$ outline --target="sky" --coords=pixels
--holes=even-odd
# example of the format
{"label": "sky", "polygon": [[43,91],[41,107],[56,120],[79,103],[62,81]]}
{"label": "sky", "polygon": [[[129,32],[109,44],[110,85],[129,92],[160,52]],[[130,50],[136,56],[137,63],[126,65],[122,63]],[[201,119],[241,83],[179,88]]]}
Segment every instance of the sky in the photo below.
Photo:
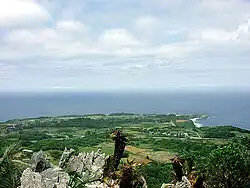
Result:
{"label": "sky", "polygon": [[161,90],[186,89],[197,90],[206,89],[210,90],[227,89],[234,90],[243,89],[250,90],[250,0],[244,0],[96,0],[0,0],[0,92],[11,91],[119,91],[148,90],[152,91]]}

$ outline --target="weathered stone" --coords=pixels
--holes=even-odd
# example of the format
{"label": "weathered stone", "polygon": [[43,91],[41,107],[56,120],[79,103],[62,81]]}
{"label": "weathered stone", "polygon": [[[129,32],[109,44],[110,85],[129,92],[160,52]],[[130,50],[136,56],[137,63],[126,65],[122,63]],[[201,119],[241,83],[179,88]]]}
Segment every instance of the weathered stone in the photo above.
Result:
{"label": "weathered stone", "polygon": [[114,180],[110,180],[109,182],[104,182],[106,183],[98,181],[86,184],[85,187],[88,188],[112,188],[110,187],[115,188],[119,188],[118,182]]}
{"label": "weathered stone", "polygon": [[41,185],[42,180],[42,176],[38,173],[34,172],[29,168],[25,170],[24,171],[21,178],[21,187],[19,188],[42,188],[42,183]]}
{"label": "weathered stone", "polygon": [[191,184],[189,180],[188,180],[186,176],[182,176],[182,180],[177,182],[178,183],[176,183],[174,188],[191,188]]}
{"label": "weathered stone", "polygon": [[190,182],[187,178],[186,176],[182,176],[182,180],[181,181],[177,181],[177,183],[173,184],[162,184],[161,188],[190,188],[192,187]]}
{"label": "weathered stone", "polygon": [[[77,156],[71,155],[74,151],[65,149],[63,156],[61,157],[60,166],[69,172],[73,172],[78,173],[79,177],[81,178],[81,182],[85,182],[85,186],[91,188],[93,187],[108,188],[112,185],[112,187],[118,188],[117,182],[113,181],[106,183],[101,182],[103,175],[104,167],[106,158],[104,153],[100,153],[100,149],[96,152],[86,153],[81,153]],[[51,166],[47,159],[46,155],[42,152],[38,152],[33,155],[32,160],[32,168],[29,168],[24,171],[21,178],[21,188],[69,188],[68,183],[69,185],[70,178],[69,174],[63,171],[62,172],[62,168],[50,168]]]}
{"label": "weathered stone", "polygon": [[54,169],[50,168],[46,170],[41,173],[35,172],[28,168],[23,173],[21,179],[21,186],[20,188],[62,188],[68,188],[69,179],[70,179],[69,175],[67,173],[59,171],[59,169]]}
{"label": "weathered stone", "polygon": [[31,167],[33,171],[41,173],[43,171],[49,168],[51,168],[51,165],[47,159],[47,156],[41,151],[38,152],[33,154],[31,158]]}
{"label": "weathered stone", "polygon": [[64,168],[66,164],[66,163],[74,152],[76,150],[73,149],[67,150],[67,148],[65,148],[63,153],[60,159],[59,166],[60,168]]}
{"label": "weathered stone", "polygon": [[174,188],[175,185],[173,184],[167,184],[163,183],[161,187],[162,188]]}
{"label": "weathered stone", "polygon": [[60,188],[67,188],[70,178],[68,174],[59,170],[57,167],[57,169],[53,169],[51,168],[44,171],[41,173],[42,177],[42,180],[43,188],[55,188],[53,187]]}
{"label": "weathered stone", "polygon": [[79,153],[79,155],[77,156],[72,156],[69,160],[67,166],[67,171],[70,172],[74,172],[78,173],[81,177],[82,180],[88,182],[96,181],[102,179],[105,162],[105,158],[106,159],[104,152],[102,155],[100,152],[100,150],[96,151],[98,152],[84,153]]}

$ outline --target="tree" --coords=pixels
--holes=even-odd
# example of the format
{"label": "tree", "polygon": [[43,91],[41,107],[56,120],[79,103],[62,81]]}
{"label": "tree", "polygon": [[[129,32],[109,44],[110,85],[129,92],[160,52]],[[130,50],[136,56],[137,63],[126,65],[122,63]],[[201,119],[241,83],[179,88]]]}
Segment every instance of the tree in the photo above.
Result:
{"label": "tree", "polygon": [[6,149],[3,156],[0,160],[0,179],[1,185],[0,183],[0,188],[15,188],[19,186],[20,184],[20,179],[22,172],[20,165],[15,161],[13,159],[15,154],[17,154],[19,150],[19,143],[15,143],[6,148]]}
{"label": "tree", "polygon": [[127,140],[126,136],[120,131],[118,130],[114,132],[113,135],[112,139],[115,141],[114,159],[114,167],[117,171],[118,165],[119,167],[120,159],[122,158],[124,150],[126,145]]}
{"label": "tree", "polygon": [[232,143],[227,145],[219,147],[211,152],[210,156],[208,156],[207,171],[207,182],[211,187],[222,188],[247,188],[249,185],[250,165],[250,161],[249,150],[242,145],[236,143]]}

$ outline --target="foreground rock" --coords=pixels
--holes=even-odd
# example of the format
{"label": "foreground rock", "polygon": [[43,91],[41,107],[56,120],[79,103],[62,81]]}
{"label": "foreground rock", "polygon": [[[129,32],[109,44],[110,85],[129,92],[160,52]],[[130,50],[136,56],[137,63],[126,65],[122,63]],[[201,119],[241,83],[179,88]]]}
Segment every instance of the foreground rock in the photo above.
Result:
{"label": "foreground rock", "polygon": [[[120,178],[119,172],[113,172],[116,177],[110,176],[105,175],[104,179],[104,169],[106,169],[107,164],[105,164],[109,157],[99,151],[95,152],[87,153],[83,152],[76,155],[73,149],[69,150],[65,149],[60,160],[58,167],[52,167],[52,166],[47,159],[47,157],[42,151],[35,153],[32,157],[31,163],[31,168],[27,168],[23,173],[21,179],[21,186],[18,188],[65,188],[76,187],[99,188],[120,188],[118,187],[130,188],[125,186],[129,181],[131,184],[133,179],[132,166],[123,167],[123,172]],[[141,176],[137,180],[142,186],[143,188],[147,188],[146,180]],[[136,187],[132,183],[131,187]],[[126,169],[130,169],[129,171]]]}
{"label": "foreground rock", "polygon": [[41,151],[38,152],[33,154],[32,158],[31,159],[31,168],[27,168],[23,173],[21,179],[21,184],[20,188],[67,188],[69,183],[70,177],[67,173],[58,168],[52,168],[52,166],[47,159],[47,156]]}
{"label": "foreground rock", "polygon": [[36,172],[41,172],[47,169],[51,168],[51,165],[48,160],[46,155],[41,151],[38,152],[33,154],[31,158],[31,169]]}
{"label": "foreground rock", "polygon": [[190,188],[192,187],[190,182],[187,178],[186,176],[183,176],[181,181],[177,181],[177,183],[175,184],[163,184],[161,188]]}
{"label": "foreground rock", "polygon": [[[47,156],[41,151],[33,154],[31,161],[31,168],[27,168],[23,173],[21,179],[21,186],[18,188],[69,188],[70,178],[69,174],[76,174],[77,176],[72,175],[74,180],[72,185],[76,187],[83,184],[87,187],[92,188],[101,187],[106,188],[110,187],[109,184],[100,182],[102,181],[104,168],[106,158],[105,154],[100,153],[100,149],[96,152],[86,153],[79,153],[77,156],[73,155],[74,150],[69,150],[65,149],[59,163],[59,167],[53,168],[47,159]],[[109,182],[113,187],[114,182]]]}
{"label": "foreground rock", "polygon": [[19,188],[68,188],[68,186],[70,178],[68,174],[64,172],[59,171],[59,169],[56,169],[50,168],[42,172],[41,173],[32,171],[29,167],[28,169],[27,168],[23,173],[21,179],[21,187]]}
{"label": "foreground rock", "polygon": [[81,176],[82,181],[86,182],[86,183],[90,182],[97,181],[101,180],[103,178],[103,174],[105,162],[106,158],[104,153],[100,153],[100,150],[96,151],[98,152],[84,153],[79,153],[78,156],[72,156],[69,160],[67,164],[65,165],[67,172],[72,173],[72,172],[76,173]]}

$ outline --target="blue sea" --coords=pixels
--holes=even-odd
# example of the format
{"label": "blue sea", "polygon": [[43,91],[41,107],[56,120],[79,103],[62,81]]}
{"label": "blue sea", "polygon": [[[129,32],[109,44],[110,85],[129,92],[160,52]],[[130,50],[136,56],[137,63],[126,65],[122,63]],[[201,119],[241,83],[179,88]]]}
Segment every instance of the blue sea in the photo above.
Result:
{"label": "blue sea", "polygon": [[198,122],[205,126],[216,125],[231,125],[243,128],[250,129],[250,92],[230,92],[226,91],[222,92],[193,92],[174,91],[170,92],[104,92],[68,93],[0,93],[0,121],[4,121],[12,119],[21,118],[44,116],[73,115],[78,115],[94,113],[107,113],[119,112],[148,113],[159,113],[163,114],[170,113],[175,113],[180,114],[187,113],[191,114],[198,113],[208,114],[209,118]]}

